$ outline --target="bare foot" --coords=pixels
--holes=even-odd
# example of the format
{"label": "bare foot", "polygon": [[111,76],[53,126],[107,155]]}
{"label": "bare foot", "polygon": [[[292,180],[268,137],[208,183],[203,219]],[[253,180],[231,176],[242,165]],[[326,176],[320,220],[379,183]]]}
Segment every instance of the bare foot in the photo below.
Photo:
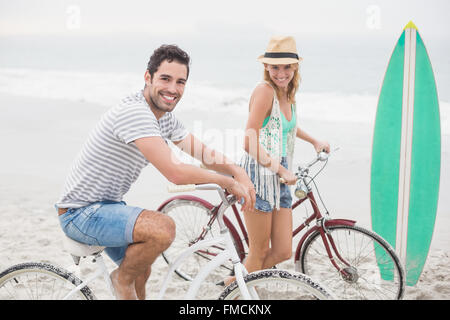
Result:
{"label": "bare foot", "polygon": [[229,285],[236,280],[236,277],[235,276],[231,276],[229,277],[228,277],[224,279],[224,283],[225,287]]}
{"label": "bare foot", "polygon": [[134,283],[130,284],[123,284],[119,279],[119,270],[118,268],[111,272],[110,276],[114,290],[115,295],[117,300],[137,300],[137,297],[135,289]]}

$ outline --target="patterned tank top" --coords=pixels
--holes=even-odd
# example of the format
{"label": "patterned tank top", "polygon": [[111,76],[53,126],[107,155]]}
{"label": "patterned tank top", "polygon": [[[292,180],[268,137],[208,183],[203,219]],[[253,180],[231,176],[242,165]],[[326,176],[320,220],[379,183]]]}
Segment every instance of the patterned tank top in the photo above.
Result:
{"label": "patterned tank top", "polygon": [[[249,177],[254,167],[255,172],[255,178],[254,183],[256,193],[264,200],[268,201],[272,207],[279,210],[280,206],[280,186],[278,174],[260,164],[249,154],[245,152],[240,162],[240,166],[244,168]],[[271,158],[275,159],[280,163],[283,152],[283,127],[282,114],[280,108],[278,99],[275,90],[271,112],[269,119],[259,132],[259,141],[261,145]],[[290,170],[294,151],[297,123],[296,118],[297,113],[295,104],[294,103],[292,116],[295,117],[295,124],[287,134],[286,149],[286,155],[288,162],[288,167]]]}

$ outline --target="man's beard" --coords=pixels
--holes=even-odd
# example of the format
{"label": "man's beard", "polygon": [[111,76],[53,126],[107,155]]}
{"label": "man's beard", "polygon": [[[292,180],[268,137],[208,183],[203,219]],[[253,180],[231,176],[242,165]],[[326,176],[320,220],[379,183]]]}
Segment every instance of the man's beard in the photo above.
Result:
{"label": "man's beard", "polygon": [[151,102],[153,107],[160,111],[165,112],[170,112],[175,108],[176,104],[172,107],[173,106],[161,106],[161,104],[157,104],[153,98],[151,94],[149,94],[149,98]]}

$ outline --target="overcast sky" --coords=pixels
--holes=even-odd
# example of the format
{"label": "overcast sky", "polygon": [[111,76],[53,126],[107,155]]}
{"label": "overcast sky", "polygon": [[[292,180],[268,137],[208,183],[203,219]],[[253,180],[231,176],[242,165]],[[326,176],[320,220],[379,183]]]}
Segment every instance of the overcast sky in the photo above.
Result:
{"label": "overcast sky", "polygon": [[157,35],[178,34],[194,34],[208,31],[232,32],[249,33],[261,31],[277,34],[355,33],[362,34],[370,32],[382,34],[396,32],[412,19],[420,29],[424,28],[431,34],[447,37],[450,29],[450,0],[318,0],[314,1],[294,0],[228,0],[224,1],[208,0],[173,0],[169,1],[137,0],[118,1],[104,0],[0,0],[0,35],[39,34],[66,34],[95,35],[109,33],[145,32]]}

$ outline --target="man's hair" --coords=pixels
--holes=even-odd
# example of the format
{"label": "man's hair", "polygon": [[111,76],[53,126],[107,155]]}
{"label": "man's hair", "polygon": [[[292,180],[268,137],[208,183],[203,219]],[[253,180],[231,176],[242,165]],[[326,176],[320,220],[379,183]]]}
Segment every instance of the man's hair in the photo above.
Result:
{"label": "man's hair", "polygon": [[186,65],[187,69],[187,79],[189,75],[189,70],[190,58],[188,54],[177,46],[175,45],[163,45],[156,49],[153,53],[148,63],[147,68],[151,76],[156,72],[163,61],[166,60],[169,62],[175,61],[182,64]]}

